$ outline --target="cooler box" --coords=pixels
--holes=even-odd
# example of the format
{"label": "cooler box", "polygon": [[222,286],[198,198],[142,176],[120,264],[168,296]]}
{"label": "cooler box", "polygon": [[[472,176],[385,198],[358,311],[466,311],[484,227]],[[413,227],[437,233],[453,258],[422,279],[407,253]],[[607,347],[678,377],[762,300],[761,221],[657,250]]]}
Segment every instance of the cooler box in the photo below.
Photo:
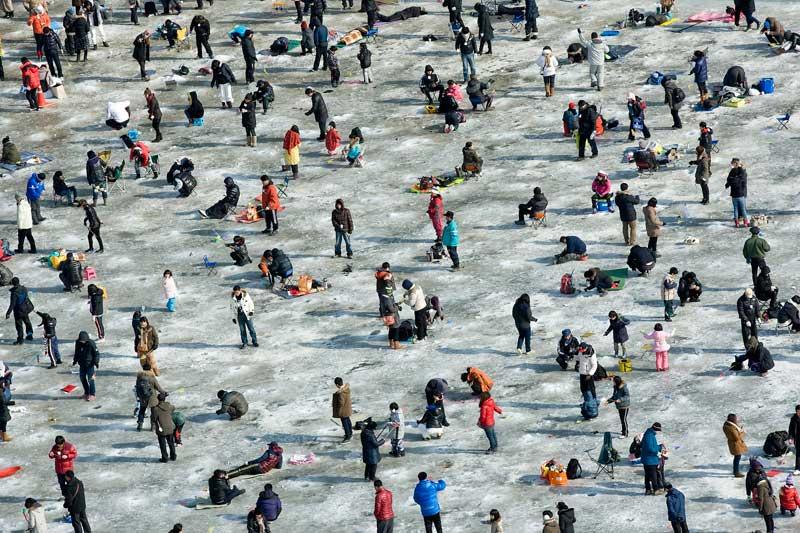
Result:
{"label": "cooler box", "polygon": [[761,78],[758,87],[760,91],[764,94],[770,94],[774,93],[774,78]]}

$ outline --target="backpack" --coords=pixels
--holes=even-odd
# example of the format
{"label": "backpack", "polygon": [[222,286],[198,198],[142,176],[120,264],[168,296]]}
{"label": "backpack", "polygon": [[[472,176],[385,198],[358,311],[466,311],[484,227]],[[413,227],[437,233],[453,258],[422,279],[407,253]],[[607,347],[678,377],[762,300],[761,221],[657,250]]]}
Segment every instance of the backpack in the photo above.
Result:
{"label": "backpack", "polygon": [[289,42],[286,37],[280,37],[275,39],[271,45],[270,50],[272,53],[277,55],[286,53],[288,52]]}
{"label": "backpack", "polygon": [[137,397],[145,401],[149,400],[153,393],[153,389],[149,380],[145,376],[137,378],[135,389]]}
{"label": "backpack", "polygon": [[416,330],[414,323],[410,320],[403,320],[399,327],[399,341],[406,341],[410,340],[414,337]]}
{"label": "backpack", "polygon": [[575,289],[573,285],[573,279],[572,274],[566,274],[566,273],[562,275],[560,285],[560,294],[571,294],[575,293]]}
{"label": "backpack", "polygon": [[673,101],[676,103],[680,103],[684,101],[686,97],[685,93],[680,87],[676,87],[673,93]]}
{"label": "backpack", "polygon": [[771,457],[779,457],[784,455],[788,452],[789,448],[786,442],[788,440],[789,436],[788,432],[784,431],[776,431],[778,432],[773,432],[768,435],[763,446],[764,455]]}
{"label": "backpack", "polygon": [[582,468],[577,458],[573,458],[569,460],[566,470],[567,479],[572,480],[576,479],[581,478],[582,474]]}

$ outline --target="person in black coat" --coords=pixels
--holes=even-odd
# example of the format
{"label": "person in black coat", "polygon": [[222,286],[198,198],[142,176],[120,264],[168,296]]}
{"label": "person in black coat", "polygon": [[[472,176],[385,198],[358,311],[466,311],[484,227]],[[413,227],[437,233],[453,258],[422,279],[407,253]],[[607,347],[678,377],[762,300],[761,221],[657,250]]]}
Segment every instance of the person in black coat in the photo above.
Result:
{"label": "person in black coat", "polygon": [[738,158],[733,158],[731,162],[731,168],[726,181],[725,188],[730,190],[730,196],[732,200],[733,208],[734,223],[737,228],[740,224],[740,219],[742,224],[749,225],[749,217],[746,209],[747,189],[747,174],[746,170],[741,162]]}
{"label": "person in black coat", "polygon": [[587,270],[584,274],[584,277],[588,284],[584,291],[587,292],[593,289],[597,289],[598,294],[601,296],[605,296],[610,288],[612,288],[612,281],[609,275],[605,272],[596,267]]}
{"label": "person in black coat", "polygon": [[578,353],[579,346],[580,344],[577,338],[574,337],[570,329],[564,329],[558,344],[557,351],[557,356],[556,360],[562,370],[567,370],[568,367],[567,362],[573,360]]}
{"label": "person in black coat", "polygon": [[84,485],[82,481],[77,478],[71,469],[64,474],[66,482],[64,507],[69,513],[75,533],[90,533],[91,529],[86,512],[86,506]]}
{"label": "person in black coat", "polygon": [[9,291],[10,299],[10,303],[6,313],[6,320],[10,317],[13,312],[15,326],[17,338],[14,344],[19,345],[23,344],[23,333],[25,334],[24,340],[33,340],[33,328],[28,315],[33,312],[34,306],[30,301],[27,288],[21,284],[18,277],[11,278],[11,288]]}
{"label": "person in black coat", "polygon": [[529,295],[526,293],[520,296],[516,301],[512,309],[512,314],[518,334],[517,347],[517,353],[521,355],[523,342],[525,345],[525,353],[528,354],[531,352],[531,322],[536,322],[539,320],[532,315]]}
{"label": "person in black coat", "polygon": [[256,84],[256,91],[253,93],[255,101],[262,104],[263,112],[261,113],[265,116],[270,105],[274,100],[274,90],[271,84],[265,80],[259,80]]}
{"label": "person in black coat", "polygon": [[241,114],[241,122],[246,132],[247,140],[247,146],[256,147],[257,143],[256,126],[256,102],[252,93],[247,93],[239,106],[239,110]]}
{"label": "person in black coat", "polygon": [[769,267],[765,265],[761,269],[759,274],[756,279],[754,290],[757,299],[761,301],[769,301],[769,309],[775,309],[777,306],[777,300],[779,289],[772,284],[770,273],[771,271]]}
{"label": "person in black coat", "polygon": [[[594,139],[596,123],[598,115],[594,107],[589,105],[586,101],[580,100],[578,103],[579,116],[578,121],[578,161],[585,159],[585,148],[587,141],[591,149],[592,158],[597,157],[598,153],[597,145]],[[529,2],[534,0],[525,0]]]}
{"label": "person in black coat", "polygon": [[759,302],[755,296],[753,290],[748,287],[741,296],[737,299],[737,311],[741,324],[742,340],[746,350],[751,337],[757,337],[757,327],[760,310]]}
{"label": "person in black coat", "polygon": [[305,113],[306,117],[313,114],[315,120],[318,124],[320,134],[317,139],[319,141],[325,141],[326,129],[328,118],[328,110],[324,100],[321,94],[308,86],[305,90],[305,95],[311,98],[312,107]]}
{"label": "person in black coat", "polygon": [[214,471],[213,476],[208,480],[210,500],[212,504],[219,505],[224,505],[228,504],[236,497],[246,492],[246,489],[238,489],[235,485],[231,487],[225,471],[219,469]]}
{"label": "person in black coat", "polygon": [[85,14],[82,8],[77,8],[75,17],[70,26],[70,32],[74,34],[73,40],[76,57],[75,61],[77,62],[81,60],[81,52],[83,52],[83,57],[82,61],[86,63],[88,56],[89,40],[89,36],[91,29]]}
{"label": "person in black coat", "polygon": [[62,78],[63,76],[63,72],[60,59],[60,53],[64,50],[59,36],[48,26],[43,29],[43,37],[44,41],[43,46],[44,55],[46,56],[47,63],[51,73],[55,76]]}
{"label": "person in black coat", "polygon": [[72,365],[78,365],[80,378],[84,391],[84,400],[89,401],[94,400],[96,391],[95,380],[95,373],[97,368],[99,368],[99,352],[94,341],[91,340],[87,332],[81,331],[76,341],[74,355]]}
{"label": "person in black coat", "polygon": [[462,0],[444,0],[442,6],[448,9],[450,25],[451,29],[456,22],[460,27],[464,27],[465,25],[462,19],[461,15],[463,7],[462,6]]}
{"label": "person in black coat", "polygon": [[544,213],[548,204],[548,201],[546,197],[542,192],[540,187],[535,187],[533,191],[533,197],[525,204],[518,204],[518,219],[514,224],[521,225],[525,225],[525,216],[533,217],[537,213]]}
{"label": "person in black coat", "polygon": [[624,359],[627,355],[625,343],[629,340],[627,329],[627,325],[629,325],[630,321],[613,310],[608,313],[609,325],[604,334],[606,337],[609,333],[613,333],[612,337],[614,348],[614,356],[618,358],[620,347],[622,351],[622,356]]}
{"label": "person in black coat", "polygon": [[448,384],[447,380],[440,378],[434,378],[429,380],[425,387],[426,405],[436,405],[441,410],[442,416],[442,425],[446,427],[450,425],[447,420],[443,402],[444,396],[448,389]]}
{"label": "person in black coat", "polygon": [[557,507],[560,533],[574,533],[574,527],[573,525],[576,521],[574,513],[574,509],[569,507],[565,502],[558,502]]}
{"label": "person in black coat", "polygon": [[561,236],[559,242],[565,245],[565,248],[560,253],[555,256],[555,264],[560,264],[572,261],[586,260],[588,258],[586,245],[583,240],[576,236]]}
{"label": "person in black coat", "polygon": [[750,30],[751,24],[755,24],[755,28],[759,29],[760,23],[753,15],[756,9],[755,4],[755,0],[734,0],[734,22],[737,27],[739,26],[740,16],[744,14],[747,24],[747,30]]}
{"label": "person in black coat", "polygon": [[293,272],[293,267],[291,262],[287,255],[282,250],[275,248],[271,250],[266,250],[263,255],[263,258],[267,261],[269,275],[271,284],[274,284],[275,279],[279,279],[281,284],[282,284],[292,276]]}
{"label": "person in black coat", "polygon": [[170,185],[175,185],[175,179],[179,177],[182,174],[187,172],[191,173],[195,168],[192,160],[186,157],[183,157],[172,164],[166,175],[166,182]]}
{"label": "person in black coat", "polygon": [[656,260],[652,251],[644,246],[634,245],[630,250],[627,260],[627,264],[630,269],[634,271],[639,272],[640,276],[647,276],[654,267],[656,263]]}
{"label": "person in black coat", "polygon": [[[789,439],[792,439],[795,443],[795,450],[800,446],[800,405],[795,405],[795,414],[790,418],[789,432]],[[795,453],[795,470],[800,470],[800,453]]]}
{"label": "person in black coat", "polygon": [[734,87],[742,89],[747,89],[749,88],[745,72],[743,68],[739,66],[732,66],[727,71],[723,79],[723,86]]}
{"label": "person in black coat", "polygon": [[420,89],[426,96],[430,105],[434,105],[434,101],[432,97],[432,92],[438,92],[437,100],[441,100],[444,93],[444,86],[440,81],[438,75],[434,73],[434,68],[430,65],[426,65],[424,69],[424,74],[421,78],[419,83]]}
{"label": "person in black coat", "polygon": [[210,33],[211,31],[209,21],[202,15],[197,15],[192,18],[190,25],[189,32],[190,33],[194,32],[196,38],[197,58],[203,58],[203,49],[204,47],[209,57],[213,59],[213,52],[209,44]]}
{"label": "person in black coat", "polygon": [[360,43],[360,48],[357,57],[360,66],[362,70],[363,82],[366,84],[373,82],[371,74],[371,62],[372,52],[368,48],[366,42]]}
{"label": "person in black coat", "polygon": [[480,41],[478,52],[478,56],[483,54],[484,45],[488,46],[487,54],[492,55],[492,41],[494,37],[494,29],[491,23],[491,17],[485,5],[481,3],[477,3],[474,7],[477,13],[478,21],[478,34]]}
{"label": "person in black coat", "polygon": [[190,105],[183,111],[188,120],[188,126],[192,126],[195,120],[204,117],[204,108],[195,91],[191,91],[189,94]]}
{"label": "person in black coat", "polygon": [[254,78],[255,64],[257,61],[255,46],[253,42],[253,31],[248,29],[244,34],[241,41],[241,48],[246,66],[245,77],[246,83],[252,83],[256,80]]}
{"label": "person in black coat", "polygon": [[[85,217],[83,223],[88,229],[87,239],[88,241],[89,247],[85,252],[87,253],[94,252],[99,254],[104,252],[104,245],[100,234],[101,222],[96,212],[95,208],[84,200],[79,201],[79,207],[84,208]],[[93,239],[97,238],[99,249],[95,251]]]}
{"label": "person in black coat", "polygon": [[206,210],[199,210],[200,215],[204,218],[222,219],[237,206],[240,194],[239,188],[236,184],[232,177],[226,177],[224,181],[226,189],[225,197]]}
{"label": "person in black coat", "polygon": [[326,0],[314,0],[310,8],[310,19],[311,17],[310,25],[313,29],[323,24],[324,14],[327,8]]}
{"label": "person in black coat", "polygon": [[620,219],[622,223],[622,231],[624,240],[627,246],[632,246],[636,244],[636,229],[637,223],[636,221],[637,215],[635,206],[640,203],[640,199],[638,195],[635,196],[627,192],[629,187],[627,183],[622,183],[619,190],[616,194],[614,200],[619,212]]}
{"label": "person in black coat", "polygon": [[62,261],[59,267],[59,279],[63,282],[65,292],[70,292],[81,289],[83,285],[83,268],[81,263],[74,258],[74,254],[70,252],[67,255],[66,260]]}
{"label": "person in black coat", "polygon": [[133,43],[133,57],[138,62],[140,69],[140,76],[143,81],[149,81],[149,77],[146,75],[145,66],[145,62],[150,60],[150,36],[151,34],[149,30],[146,30],[136,37]]}
{"label": "person in black coat", "polygon": [[366,421],[360,437],[362,448],[362,460],[365,465],[364,476],[365,480],[374,481],[376,474],[378,464],[381,460],[380,447],[385,441],[385,439],[378,439],[375,434],[375,430],[377,427],[377,423],[371,420]]}
{"label": "person in black coat", "polygon": [[680,299],[680,306],[684,306],[687,301],[692,302],[698,302],[701,294],[702,294],[702,285],[694,272],[690,272],[684,271],[679,281],[677,292]]}
{"label": "person in black coat", "polygon": [[232,108],[232,103],[231,84],[236,84],[236,78],[229,66],[225,63],[218,60],[213,60],[211,65],[212,73],[211,87],[219,87],[219,97],[223,108]]}
{"label": "person in black coat", "polygon": [[[376,0],[364,0],[364,7],[366,11],[367,15],[367,24],[369,30],[373,29],[377,18],[379,7]],[[352,9],[352,0],[350,0],[351,4],[350,6]],[[343,4],[345,0],[342,0]]]}
{"label": "person in black coat", "polygon": [[538,5],[536,0],[525,0],[525,36],[524,41],[528,41],[532,39],[537,39],[538,35],[537,19],[539,15]]}
{"label": "person in black coat", "polygon": [[46,313],[36,311],[42,321],[38,326],[43,328],[43,334],[45,346],[45,351],[50,361],[50,365],[48,369],[56,368],[57,365],[62,363],[61,358],[56,330],[56,326],[57,322],[56,318]]}

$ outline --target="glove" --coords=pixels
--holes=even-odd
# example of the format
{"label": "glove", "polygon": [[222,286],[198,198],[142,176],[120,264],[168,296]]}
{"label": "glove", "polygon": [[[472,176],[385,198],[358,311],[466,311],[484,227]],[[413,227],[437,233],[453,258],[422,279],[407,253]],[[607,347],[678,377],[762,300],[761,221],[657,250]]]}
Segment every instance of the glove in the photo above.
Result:
{"label": "glove", "polygon": [[580,28],[577,28],[577,33],[580,34],[582,33]]}
{"label": "glove", "polygon": [[751,323],[750,321],[746,321],[745,326],[747,327],[751,327]]}
{"label": "glove", "polygon": [[254,315],[254,313],[252,312],[247,316],[253,317]]}
{"label": "glove", "polygon": [[232,321],[235,325],[237,323],[236,319],[232,319]]}
{"label": "glove", "polygon": [[538,322],[538,319],[534,317],[532,320],[534,322]]}

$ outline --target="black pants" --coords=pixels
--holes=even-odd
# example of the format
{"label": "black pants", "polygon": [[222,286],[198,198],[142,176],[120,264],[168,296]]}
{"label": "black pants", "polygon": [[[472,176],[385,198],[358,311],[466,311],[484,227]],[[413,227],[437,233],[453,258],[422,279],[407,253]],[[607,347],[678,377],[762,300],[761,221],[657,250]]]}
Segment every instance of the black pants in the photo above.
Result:
{"label": "black pants", "polygon": [[66,496],[67,481],[65,475],[66,474],[56,474],[60,490],[61,490],[62,496]]}
{"label": "black pants", "polygon": [[759,269],[762,270],[767,266],[764,258],[752,258],[750,261],[753,283],[754,287],[756,285],[756,281],[759,271]]}
{"label": "black pants", "polygon": [[481,54],[483,53],[484,44],[488,46],[488,53],[492,55],[492,44],[491,40],[484,38],[486,37],[481,37],[480,42],[478,53]]}
{"label": "black pants", "polygon": [[75,533],[91,533],[91,529],[85,510],[84,511],[74,512],[70,511],[70,515],[72,520],[72,525]]}
{"label": "black pants", "polygon": [[30,249],[31,254],[36,252],[36,245],[32,233],[32,229],[18,229],[18,246],[16,252],[18,253],[22,253],[23,249],[24,240],[27,239]]}
{"label": "black pants", "polygon": [[247,83],[251,83],[255,81],[254,79],[255,61],[246,61],[245,77]]}
{"label": "black pants", "polygon": [[459,258],[456,246],[447,246],[448,254],[450,257],[452,261],[453,267],[458,268],[459,268],[460,265]]}
{"label": "black pants", "polygon": [[227,472],[228,480],[239,476],[248,475],[246,476],[255,475],[259,475],[261,472],[260,465],[257,463],[250,465],[246,464],[238,467]]}
{"label": "black pants", "polygon": [[526,17],[525,32],[527,37],[532,35],[535,36],[538,32],[537,21],[537,17],[533,17],[529,18]]}
{"label": "black pants", "polygon": [[582,394],[587,391],[591,392],[592,396],[595,398],[597,398],[593,376],[589,375],[584,375],[580,374],[580,390]]}
{"label": "black pants", "polygon": [[145,79],[146,78],[145,61],[143,60],[137,60],[140,70],[140,75],[141,79]]}
{"label": "black pants", "polygon": [[148,407],[147,406],[149,402],[149,398],[139,398],[139,408],[137,414],[137,426],[142,425],[146,417]]}
{"label": "black pants", "polygon": [[673,533],[690,533],[687,525],[685,519],[679,519],[670,521],[673,529]]}
{"label": "black pants", "polygon": [[156,138],[160,139],[161,137],[160,127],[161,119],[153,119],[151,125],[152,123],[152,127],[156,134]]}
{"label": "black pants", "polygon": [[319,134],[318,140],[325,140],[327,116],[326,119],[318,122]]}
{"label": "black pants", "polygon": [[764,515],[765,526],[766,528],[766,533],[773,533],[774,531],[774,526],[773,515]]}
{"label": "black pants", "polygon": [[644,474],[645,478],[644,482],[646,491],[654,491],[658,489],[658,465],[644,465]]}
{"label": "black pants", "polygon": [[365,464],[364,476],[365,480],[374,481],[377,469],[378,464]]}
{"label": "black pants", "polygon": [[374,26],[377,18],[377,12],[372,10],[368,11],[367,12],[367,19],[368,29],[373,29]]}
{"label": "black pants", "polygon": [[331,83],[332,87],[336,87],[339,85],[340,77],[340,69],[331,67],[330,69],[330,73]]}
{"label": "black pants", "polygon": [[327,70],[327,42],[323,45],[315,46],[315,58],[313,68],[313,70],[318,70],[319,68],[320,59],[322,59],[322,65],[323,70]]}
{"label": "black pants", "polygon": [[671,109],[670,111],[673,121],[673,127],[678,128],[682,128],[682,124],[681,119],[679,113],[679,109]]}
{"label": "black pants", "polygon": [[377,533],[393,533],[394,518],[391,518],[387,520],[378,520],[377,523],[377,530],[376,528]]}
{"label": "black pants", "polygon": [[96,236],[100,251],[104,250],[104,246],[100,234],[100,227],[90,227],[87,236],[90,251],[94,248],[93,240]]}
{"label": "black pants", "polygon": [[26,90],[25,95],[31,109],[39,109],[37,97],[38,89],[33,89],[31,90]]}
{"label": "black pants", "polygon": [[[174,460],[176,458],[176,454],[174,437],[171,433],[167,435],[159,435],[158,438],[159,447],[161,452],[161,458],[164,460],[170,459]],[[167,446],[169,449],[169,456],[168,458],[167,451]]]}
{"label": "black pants", "polygon": [[44,34],[42,33],[38,34],[34,33],[34,37],[36,45],[36,54],[39,59],[42,57],[45,40]]}
{"label": "black pants", "polygon": [[708,182],[702,181],[700,184],[703,197],[702,200],[703,203],[708,203],[709,201],[709,189],[707,183]]}
{"label": "black pants", "polygon": [[345,438],[349,438],[352,437],[352,425],[351,421],[349,417],[341,417],[340,420],[345,433]]}
{"label": "black pants", "polygon": [[623,436],[628,436],[628,425],[627,420],[628,412],[629,408],[618,408],[618,414],[620,419],[621,427],[621,432]]}
{"label": "black pants", "polygon": [[76,62],[81,60],[81,51],[83,54],[83,62],[87,61],[88,55],[88,47],[87,49],[79,50],[76,51]]}
{"label": "black pants", "polygon": [[245,126],[246,136],[251,137],[257,137],[255,128]]}
{"label": "black pants", "polygon": [[464,27],[464,23],[461,16],[461,10],[455,10],[449,9],[449,18],[451,27],[456,22],[462,27]]}
{"label": "black pants", "polygon": [[99,316],[93,316],[94,321],[96,329],[98,336],[99,340],[104,338],[104,326],[103,322],[102,315],[97,315]]}
{"label": "black pants", "polygon": [[115,130],[120,130],[127,126],[129,121],[130,120],[126,120],[122,122],[117,121],[112,119],[109,119],[105,121],[106,125]]}
{"label": "black pants", "polygon": [[[641,131],[645,139],[649,139],[651,135],[650,134],[649,130],[643,120],[641,122],[642,127]],[[634,135],[634,131],[633,125],[634,119],[630,118],[629,134],[628,139],[631,140],[635,139]]]}
{"label": "black pants", "polygon": [[593,156],[598,156],[598,151],[596,141],[589,136],[591,135],[584,135],[583,133],[579,133],[579,137],[578,156],[581,158],[585,157],[585,146],[588,141]]}
{"label": "black pants", "polygon": [[432,533],[434,527],[438,533],[442,533],[441,517],[439,512],[434,515],[430,516],[423,516],[425,528],[426,533]]}
{"label": "black pants", "polygon": [[297,22],[301,22],[303,18],[303,13],[302,8],[301,6],[302,2],[295,0],[294,3],[297,13]]}
{"label": "black pants", "polygon": [[4,81],[5,79],[3,65],[2,61],[2,57],[0,57],[0,81]]}
{"label": "black pants", "polygon": [[750,337],[757,337],[757,323],[755,318],[749,321],[750,325],[749,328],[746,324],[746,320],[741,320],[741,328],[743,344],[745,349],[748,349],[748,344]]}
{"label": "black pants", "polygon": [[62,78],[63,74],[59,53],[55,51],[54,52],[46,54],[46,58],[48,66],[52,75],[56,75],[57,77]]}
{"label": "black pants", "polygon": [[197,57],[202,59],[203,55],[203,48],[204,48],[209,57],[213,58],[213,53],[208,41],[208,36],[202,35],[196,33],[195,35],[196,39]]}
{"label": "black pants", "polygon": [[427,335],[427,310],[423,309],[424,310],[414,311],[415,324],[417,331],[417,338],[421,340],[425,339]]}
{"label": "black pants", "polygon": [[[342,0],[342,8],[345,9],[348,7],[348,0]],[[352,8],[353,8],[353,0],[349,0],[349,7]]]}
{"label": "black pants", "polygon": [[657,243],[658,237],[650,237],[648,243],[647,247],[655,256],[657,249]]}
{"label": "black pants", "polygon": [[130,9],[130,20],[132,24],[137,25],[138,25],[139,21],[138,20],[138,7],[135,7]]}
{"label": "black pants", "polygon": [[278,231],[278,216],[276,210],[267,209],[264,213],[265,217],[266,230],[273,231]]}

